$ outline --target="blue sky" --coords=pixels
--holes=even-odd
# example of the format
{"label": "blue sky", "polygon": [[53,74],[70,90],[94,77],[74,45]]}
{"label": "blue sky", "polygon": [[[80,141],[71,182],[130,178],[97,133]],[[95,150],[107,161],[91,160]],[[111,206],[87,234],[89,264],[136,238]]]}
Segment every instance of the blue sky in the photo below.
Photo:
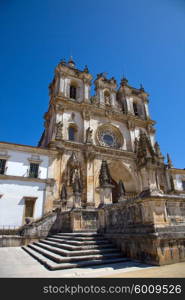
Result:
{"label": "blue sky", "polygon": [[0,55],[0,105],[1,109],[0,128],[0,140],[10,142],[32,145],[36,145],[43,130],[43,116],[47,109],[49,99],[48,94],[48,86],[53,77],[54,68],[62,58],[67,58],[72,54],[78,68],[83,68],[86,63],[94,78],[99,72],[107,72],[109,77],[114,76],[119,83],[123,74],[128,78],[129,84],[139,88],[141,82],[150,96],[150,111],[152,119],[157,121],[157,134],[156,138],[164,155],[169,152],[175,167],[185,168],[185,141],[184,137],[185,125],[185,0],[49,0],[0,0],[0,34],[1,38]]}

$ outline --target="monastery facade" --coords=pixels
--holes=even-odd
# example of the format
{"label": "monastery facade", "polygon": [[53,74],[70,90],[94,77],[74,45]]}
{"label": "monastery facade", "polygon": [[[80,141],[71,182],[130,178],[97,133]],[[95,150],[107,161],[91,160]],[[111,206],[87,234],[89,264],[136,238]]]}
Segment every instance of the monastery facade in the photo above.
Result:
{"label": "monastery facade", "polygon": [[[122,245],[123,251],[129,251],[130,257],[134,258],[134,249],[141,252],[139,242],[131,236],[129,241],[128,235],[137,231],[142,235],[142,243],[149,246],[142,252],[149,253],[152,263],[158,257],[163,257],[159,254],[150,254],[156,249],[165,247],[170,251],[169,243],[174,243],[176,248],[181,247],[182,253],[185,248],[185,241],[183,236],[185,219],[185,170],[174,167],[168,154],[166,164],[155,137],[155,122],[151,119],[148,107],[148,94],[142,86],[138,89],[129,85],[127,78],[122,78],[119,87],[114,77],[108,79],[105,73],[98,74],[94,82],[95,90],[95,95],[91,97],[92,76],[86,66],[83,70],[79,70],[71,58],[67,64],[63,59],[58,65],[55,70],[54,78],[49,87],[50,100],[48,110],[44,116],[44,131],[37,147],[18,145],[4,142],[0,142],[0,227],[7,226],[19,227],[24,225],[28,226],[56,209],[60,210],[61,218],[61,231],[72,231],[99,230]],[[151,228],[160,228],[159,232],[174,230],[177,226],[180,231],[178,243],[174,242],[175,236],[169,237],[165,241],[162,237],[150,247],[151,239],[147,240],[147,234]],[[161,261],[166,262],[170,261],[169,255]],[[169,246],[160,246],[165,244],[167,240]]]}

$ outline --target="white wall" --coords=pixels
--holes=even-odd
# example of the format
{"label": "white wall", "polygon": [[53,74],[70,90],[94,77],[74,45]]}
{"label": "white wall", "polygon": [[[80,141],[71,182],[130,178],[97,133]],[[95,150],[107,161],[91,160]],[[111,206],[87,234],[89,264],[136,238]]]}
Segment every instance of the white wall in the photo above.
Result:
{"label": "white wall", "polygon": [[17,227],[23,225],[23,219],[25,204],[24,197],[36,197],[35,207],[34,214],[34,219],[40,218],[43,213],[43,207],[45,184],[43,183],[31,182],[6,180],[0,180],[0,195],[3,195],[0,199],[0,227],[5,226],[15,226]]}
{"label": "white wall", "polygon": [[[33,154],[28,152],[18,151],[8,150],[8,154],[9,158],[7,160],[6,165],[7,169],[6,171],[6,175],[20,176],[27,177],[27,172],[29,169],[30,163],[29,158],[30,160]],[[48,178],[47,177],[47,171],[49,160],[48,156],[44,155],[39,155],[40,160],[42,161],[39,165],[39,169],[40,173],[39,174],[39,178],[44,179]]]}
{"label": "white wall", "polygon": [[[7,145],[6,151],[0,147],[0,153],[6,152],[7,158],[6,166],[7,168],[5,174],[7,177],[7,179],[0,179],[0,227],[5,226],[21,226],[23,223],[24,207],[25,209],[24,197],[32,197],[37,198],[35,203],[34,218],[35,219],[42,217],[43,213],[43,208],[45,197],[45,191],[46,183],[38,182],[33,179],[24,181],[24,177],[27,178],[30,165],[30,160],[38,159],[41,161],[39,165],[39,179],[47,179],[48,175],[49,160],[49,156],[41,154],[37,154],[37,148],[33,149],[33,152],[24,151],[16,149],[16,144],[15,146],[15,150],[9,150]],[[15,180],[8,176],[20,176],[21,180],[17,179]]]}

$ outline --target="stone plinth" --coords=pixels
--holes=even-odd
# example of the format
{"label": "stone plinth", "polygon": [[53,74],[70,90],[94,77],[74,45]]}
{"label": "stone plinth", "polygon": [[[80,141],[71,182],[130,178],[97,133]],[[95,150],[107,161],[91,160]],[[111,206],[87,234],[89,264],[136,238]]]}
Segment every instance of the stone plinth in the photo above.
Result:
{"label": "stone plinth", "polygon": [[185,199],[177,196],[162,195],[160,196],[150,196],[129,200],[106,206],[107,205],[102,206],[98,211],[99,220],[98,225],[98,231],[104,234],[107,238],[111,239],[114,243],[122,249],[123,255],[135,260],[158,265],[168,264],[185,261]]}

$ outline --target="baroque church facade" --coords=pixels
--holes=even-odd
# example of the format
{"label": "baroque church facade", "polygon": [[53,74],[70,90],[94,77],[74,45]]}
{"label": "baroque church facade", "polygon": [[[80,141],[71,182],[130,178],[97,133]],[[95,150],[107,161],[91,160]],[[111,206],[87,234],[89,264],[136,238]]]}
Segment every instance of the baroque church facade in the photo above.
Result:
{"label": "baroque church facade", "polygon": [[[185,259],[185,240],[184,236],[185,210],[185,170],[173,167],[169,154],[166,163],[155,138],[155,123],[150,116],[148,106],[148,94],[142,86],[138,89],[129,85],[127,78],[122,78],[119,87],[114,77],[108,79],[105,73],[98,74],[94,82],[95,90],[95,95],[91,97],[92,76],[86,66],[83,70],[79,70],[71,58],[68,63],[62,60],[55,69],[54,78],[49,87],[50,100],[48,110],[44,116],[44,131],[37,147],[18,145],[2,142],[0,144],[0,227],[8,225],[17,227],[35,222],[56,209],[60,210],[61,218],[60,231],[74,231],[97,230],[109,236],[133,258],[136,252],[145,253],[145,261],[153,262],[158,259],[162,263],[168,263]],[[162,236],[158,239],[154,238],[156,228],[160,228],[157,234]],[[179,241],[172,233],[179,230]],[[141,234],[140,240],[132,236],[137,233]],[[171,252],[171,243],[178,252]],[[162,234],[166,228],[167,235],[165,240]],[[148,249],[141,250],[141,244]],[[163,255],[164,248],[167,254]]]}

